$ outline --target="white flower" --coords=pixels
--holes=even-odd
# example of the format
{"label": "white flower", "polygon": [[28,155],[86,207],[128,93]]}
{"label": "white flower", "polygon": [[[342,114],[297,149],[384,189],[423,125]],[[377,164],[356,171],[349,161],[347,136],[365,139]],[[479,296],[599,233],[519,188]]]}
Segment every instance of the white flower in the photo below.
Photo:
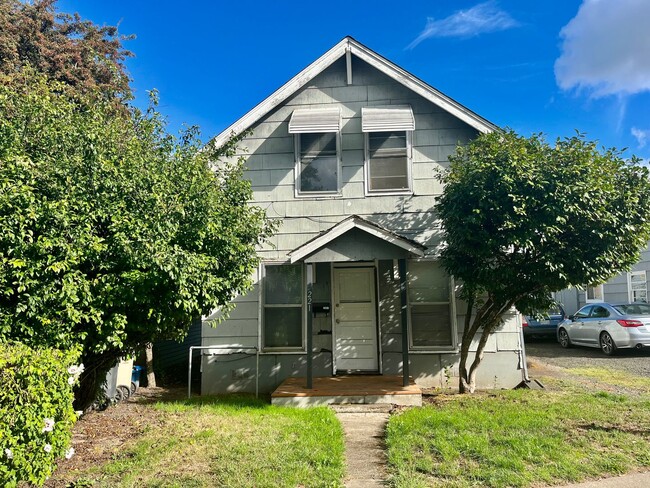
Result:
{"label": "white flower", "polygon": [[45,417],[44,422],[43,432],[52,432],[54,427],[55,423],[54,419],[50,418],[46,418]]}
{"label": "white flower", "polygon": [[75,453],[75,451],[73,447],[71,447],[66,451],[65,456],[65,458],[68,459],[72,458]]}
{"label": "white flower", "polygon": [[79,365],[71,365],[67,370],[69,374],[74,375],[80,375],[85,369],[83,363]]}
{"label": "white flower", "polygon": [[68,379],[68,381],[69,385],[73,385],[75,383],[76,379],[74,376],[70,376]]}
{"label": "white flower", "polygon": [[48,443],[46,444],[45,444],[43,448],[46,453],[50,453],[52,450],[52,446]]}
{"label": "white flower", "polygon": [[81,410],[76,410],[75,413],[78,416],[76,417],[81,417],[83,415],[83,411]]}
{"label": "white flower", "polygon": [[7,448],[5,448],[5,455],[7,458],[8,459],[13,459],[13,453],[11,449]]}

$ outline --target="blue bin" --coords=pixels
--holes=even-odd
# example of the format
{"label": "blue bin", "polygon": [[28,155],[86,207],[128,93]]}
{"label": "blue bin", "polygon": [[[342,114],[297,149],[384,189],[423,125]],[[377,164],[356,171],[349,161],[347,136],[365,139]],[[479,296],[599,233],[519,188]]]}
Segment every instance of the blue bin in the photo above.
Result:
{"label": "blue bin", "polygon": [[133,393],[136,391],[139,386],[141,372],[145,369],[141,366],[133,366],[131,380],[132,384],[131,387],[133,391],[131,392]]}

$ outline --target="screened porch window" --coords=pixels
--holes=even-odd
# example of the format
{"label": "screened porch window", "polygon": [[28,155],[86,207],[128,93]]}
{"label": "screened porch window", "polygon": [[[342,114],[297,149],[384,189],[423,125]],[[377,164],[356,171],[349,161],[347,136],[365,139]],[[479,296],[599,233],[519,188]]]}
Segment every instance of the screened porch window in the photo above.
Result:
{"label": "screened porch window", "polygon": [[407,274],[410,332],[410,346],[415,349],[449,349],[455,347],[454,326],[451,298],[451,279],[437,261],[409,261]]}
{"label": "screened porch window", "polygon": [[269,265],[265,266],[263,290],[263,349],[297,349],[303,347],[303,279],[302,264],[294,265]]}

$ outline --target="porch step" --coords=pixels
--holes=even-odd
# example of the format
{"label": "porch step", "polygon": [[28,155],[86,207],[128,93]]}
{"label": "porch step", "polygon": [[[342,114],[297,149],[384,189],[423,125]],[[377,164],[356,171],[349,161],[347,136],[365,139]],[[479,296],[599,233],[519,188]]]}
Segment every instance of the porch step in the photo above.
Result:
{"label": "porch step", "polygon": [[387,404],[393,404],[411,406],[420,406],[422,402],[422,391],[412,380],[408,386],[403,386],[403,378],[399,376],[354,376],[314,377],[312,388],[306,389],[305,378],[292,377],[287,379],[272,393],[271,404],[302,407],[335,404],[360,404],[364,405]]}
{"label": "porch step", "polygon": [[329,407],[337,413],[390,413],[393,408],[393,405],[389,403],[365,404],[358,404],[343,403],[339,404],[330,404]]}

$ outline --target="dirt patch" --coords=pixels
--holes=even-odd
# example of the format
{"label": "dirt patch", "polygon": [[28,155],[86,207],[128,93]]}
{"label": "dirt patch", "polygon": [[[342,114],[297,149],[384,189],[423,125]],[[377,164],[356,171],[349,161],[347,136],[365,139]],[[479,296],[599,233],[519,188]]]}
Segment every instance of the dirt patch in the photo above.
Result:
{"label": "dirt patch", "polygon": [[[618,384],[614,380],[606,381],[577,373],[576,369],[582,366],[595,364],[602,369],[611,369],[621,371],[633,375],[639,375],[639,369],[646,366],[647,359],[645,354],[634,356],[635,351],[629,352],[627,356],[611,358],[605,357],[603,361],[599,363],[589,356],[600,353],[600,350],[588,350],[572,349],[566,350],[559,348],[554,344],[536,344],[534,348],[527,347],[527,363],[530,378],[540,380],[548,390],[560,390],[569,388],[579,388],[592,391],[603,391],[609,393],[635,396],[648,393],[647,389]],[[574,352],[576,356],[571,356],[569,352]]]}
{"label": "dirt patch", "polygon": [[147,429],[161,426],[164,420],[161,415],[151,415],[151,404],[163,400],[172,400],[184,398],[185,390],[181,388],[172,389],[158,388],[140,388],[134,396],[125,401],[110,407],[103,411],[93,411],[82,416],[76,424],[73,430],[72,446],[75,450],[75,455],[69,460],[61,459],[54,474],[44,485],[49,488],[58,487],[66,487],[79,478],[80,473],[89,467],[103,464],[109,461],[118,454],[126,443],[142,435]]}

